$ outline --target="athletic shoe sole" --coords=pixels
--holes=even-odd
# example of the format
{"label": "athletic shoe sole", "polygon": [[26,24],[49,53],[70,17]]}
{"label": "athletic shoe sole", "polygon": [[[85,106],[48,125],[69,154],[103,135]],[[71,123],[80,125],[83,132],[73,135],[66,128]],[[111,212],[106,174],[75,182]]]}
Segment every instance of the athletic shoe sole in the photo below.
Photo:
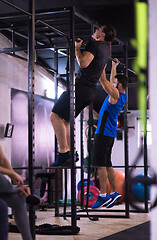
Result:
{"label": "athletic shoe sole", "polygon": [[96,208],[97,209],[107,205],[107,204],[113,199],[111,198],[98,207],[92,207],[90,208],[95,209]]}
{"label": "athletic shoe sole", "polygon": [[114,206],[115,205],[117,201],[121,199],[121,195],[119,195],[115,197],[106,207],[106,208],[110,208]]}

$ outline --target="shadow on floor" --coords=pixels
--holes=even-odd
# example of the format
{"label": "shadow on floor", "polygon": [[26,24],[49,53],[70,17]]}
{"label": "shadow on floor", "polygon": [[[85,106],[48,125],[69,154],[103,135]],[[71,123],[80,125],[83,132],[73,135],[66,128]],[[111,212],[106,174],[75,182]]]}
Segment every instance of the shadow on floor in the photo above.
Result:
{"label": "shadow on floor", "polygon": [[134,239],[143,240],[150,240],[150,221],[143,223],[134,227],[124,230],[115,234],[113,234],[109,236],[99,239],[100,240],[127,240],[125,239],[130,240],[136,240]]}

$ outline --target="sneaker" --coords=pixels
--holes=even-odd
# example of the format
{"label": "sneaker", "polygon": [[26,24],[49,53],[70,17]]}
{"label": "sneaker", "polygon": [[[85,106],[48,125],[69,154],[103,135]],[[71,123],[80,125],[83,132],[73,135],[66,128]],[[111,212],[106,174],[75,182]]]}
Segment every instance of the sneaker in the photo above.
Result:
{"label": "sneaker", "polygon": [[27,196],[26,199],[26,203],[30,205],[35,206],[40,204],[40,200],[37,196],[30,194],[32,195]]}
{"label": "sneaker", "polygon": [[106,208],[110,208],[114,206],[118,201],[119,200],[120,200],[122,196],[116,191],[114,193],[110,194],[109,193],[109,197],[112,199],[106,206]]}
{"label": "sneaker", "polygon": [[[50,167],[65,166],[70,166],[70,162],[71,164],[70,159],[70,151],[69,151],[65,153],[58,153],[58,155],[55,162],[51,165],[50,166]],[[75,154],[76,154],[76,163],[79,159],[79,156],[77,150]]]}
{"label": "sneaker", "polygon": [[112,200],[108,194],[107,193],[106,197],[103,197],[99,195],[97,200],[95,204],[92,206],[90,207],[93,208],[98,208],[103,206],[107,206],[105,205],[110,204],[108,203]]}
{"label": "sneaker", "polygon": [[51,167],[64,166],[69,165],[70,161],[70,151],[69,151],[65,153],[59,153],[57,157],[55,162],[49,166]]}

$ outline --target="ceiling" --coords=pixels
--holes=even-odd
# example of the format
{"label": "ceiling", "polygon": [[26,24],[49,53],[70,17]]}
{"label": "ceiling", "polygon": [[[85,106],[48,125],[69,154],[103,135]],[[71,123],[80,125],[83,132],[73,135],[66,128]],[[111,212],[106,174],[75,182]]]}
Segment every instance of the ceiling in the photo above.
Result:
{"label": "ceiling", "polygon": [[[115,0],[66,0],[35,0],[36,8],[36,20],[40,20],[36,22],[35,36],[36,42],[36,63],[42,66],[53,74],[54,70],[54,55],[53,48],[59,48],[58,60],[59,66],[58,72],[64,81],[64,74],[66,73],[67,59],[67,52],[68,42],[66,36],[61,36],[59,32],[57,33],[48,26],[49,25],[60,31],[69,37],[70,31],[70,13],[64,10],[70,6],[75,6],[77,12],[81,13],[81,18],[76,13],[75,18],[75,36],[83,39],[85,43],[89,40],[91,33],[91,22],[93,22],[97,25],[101,25],[105,23],[109,23],[116,27],[117,33],[117,39],[112,44],[112,57],[116,57],[120,59],[121,62],[124,62],[125,52],[123,43],[128,42],[128,59],[129,69],[132,69],[132,61],[136,56],[136,52],[131,46],[130,39],[134,38],[134,0],[123,0],[119,1]],[[0,32],[6,36],[11,40],[13,40],[13,44],[20,47],[19,50],[27,50],[28,32],[28,16],[25,14],[7,4],[9,2],[28,12],[29,12],[29,0],[0,0]],[[130,82],[136,82],[136,75],[129,70]],[[124,66],[120,65],[118,71],[123,71]],[[18,55],[18,51],[16,51],[14,55]],[[76,72],[78,67],[76,63]],[[110,62],[109,64],[108,71],[110,68]],[[58,11],[58,7],[61,11]],[[84,21],[82,18],[83,15]]]}

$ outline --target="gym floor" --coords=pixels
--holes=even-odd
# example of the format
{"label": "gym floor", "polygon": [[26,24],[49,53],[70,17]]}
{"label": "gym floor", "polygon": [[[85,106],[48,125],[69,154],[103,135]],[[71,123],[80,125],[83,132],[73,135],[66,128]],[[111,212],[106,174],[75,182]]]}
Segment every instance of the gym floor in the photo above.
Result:
{"label": "gym floor", "polygon": [[[97,240],[111,235],[138,225],[142,223],[144,223],[150,220],[150,213],[139,213],[131,212],[130,214],[130,218],[99,218],[99,221],[92,221],[87,218],[81,218],[77,221],[77,225],[80,227],[80,231],[78,235],[36,235],[36,240],[65,239],[66,240]],[[63,217],[54,217],[54,209],[49,209],[46,211],[41,211],[37,210],[36,213],[37,218],[36,221],[36,225],[45,224],[43,223],[56,224],[62,226],[66,225],[70,226],[71,224],[71,218],[67,218],[67,220],[64,220]],[[9,233],[9,235],[8,240],[20,240],[22,239],[20,234],[16,233]],[[111,209],[117,210],[120,210],[124,209],[124,204],[120,204],[122,205],[115,206]],[[114,213],[109,212],[105,213],[105,215],[109,215],[114,214],[115,216],[115,211]],[[120,212],[116,213],[118,216],[120,215],[124,216],[124,213],[118,213]],[[14,224],[14,220],[8,220],[13,224]],[[62,211],[63,207],[60,211],[61,213]],[[138,240],[140,240],[139,237]],[[97,213],[100,214],[102,213]]]}

